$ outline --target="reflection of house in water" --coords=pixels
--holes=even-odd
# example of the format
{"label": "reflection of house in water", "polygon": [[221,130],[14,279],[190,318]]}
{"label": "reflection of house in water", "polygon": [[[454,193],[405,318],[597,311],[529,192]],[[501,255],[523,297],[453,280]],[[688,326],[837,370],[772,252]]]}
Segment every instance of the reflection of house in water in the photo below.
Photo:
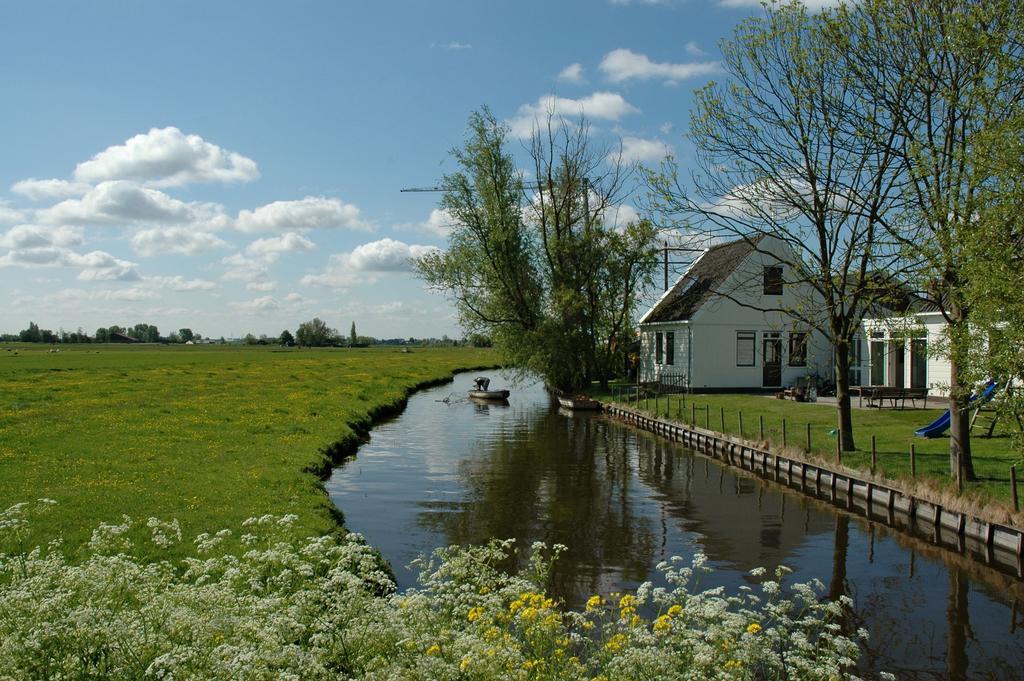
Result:
{"label": "reflection of house in water", "polygon": [[639,477],[647,485],[658,492],[666,510],[687,532],[698,533],[701,548],[711,560],[727,562],[741,570],[792,563],[796,549],[807,541],[807,535],[834,533],[835,515],[810,508],[805,500],[776,490],[766,489],[764,485],[702,457],[680,456],[680,448],[660,439],[638,433]]}

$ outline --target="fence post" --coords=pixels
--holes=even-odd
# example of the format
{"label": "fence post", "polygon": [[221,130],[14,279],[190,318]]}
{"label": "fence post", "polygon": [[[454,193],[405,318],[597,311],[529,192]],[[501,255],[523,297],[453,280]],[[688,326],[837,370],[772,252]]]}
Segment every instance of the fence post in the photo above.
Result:
{"label": "fence post", "polygon": [[1011,481],[1011,490],[1014,509],[1016,511],[1020,511],[1020,506],[1018,492],[1016,469],[1016,465],[1010,467]]}
{"label": "fence post", "polygon": [[660,413],[659,403],[660,393],[660,389],[657,393],[656,391],[655,400],[655,416],[657,417]]}
{"label": "fence post", "polygon": [[764,420],[763,415],[759,415],[759,441],[763,442],[765,438],[764,437]]}
{"label": "fence post", "polygon": [[784,449],[787,445],[787,423],[785,418],[783,418],[782,423],[782,443]]}
{"label": "fence post", "polygon": [[691,425],[696,426],[696,421],[695,412],[696,406],[695,402],[691,402]]}
{"label": "fence post", "polygon": [[842,464],[842,441],[841,434],[837,432],[836,447],[836,453],[837,463]]}
{"label": "fence post", "polygon": [[743,422],[742,411],[738,411],[738,418],[739,434],[741,439],[745,437],[744,434]]}
{"label": "fence post", "polygon": [[708,403],[706,406],[705,404],[706,420],[706,426],[709,431],[710,429],[710,406]]}
{"label": "fence post", "polygon": [[807,453],[811,452],[811,447],[812,443],[811,438],[811,424],[807,422],[806,427]]}
{"label": "fence post", "polygon": [[871,435],[871,473],[874,474],[876,470],[877,464],[876,437],[875,435]]}
{"label": "fence post", "polygon": [[725,433],[724,410],[724,407],[720,407],[720,429],[722,433]]}
{"label": "fence post", "polygon": [[910,447],[910,455],[911,473],[912,477],[916,477],[916,456],[915,445],[912,443]]}

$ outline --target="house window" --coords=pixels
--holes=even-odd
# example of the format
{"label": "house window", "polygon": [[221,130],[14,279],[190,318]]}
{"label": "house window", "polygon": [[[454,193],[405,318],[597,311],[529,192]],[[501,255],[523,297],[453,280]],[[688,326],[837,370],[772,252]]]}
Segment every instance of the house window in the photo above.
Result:
{"label": "house window", "polygon": [[737,366],[755,366],[755,353],[756,333],[752,331],[738,331],[736,337],[736,362]]}
{"label": "house window", "polygon": [[885,373],[886,357],[884,335],[878,332],[871,333],[870,350],[870,385],[877,386],[885,385]]}
{"label": "house window", "polygon": [[666,332],[666,341],[665,354],[666,358],[665,363],[667,365],[674,365],[674,332]]}
{"label": "house window", "polygon": [[862,370],[863,352],[861,338],[858,336],[854,336],[851,341],[849,348],[849,386],[860,386],[862,379]]}
{"label": "house window", "polygon": [[661,364],[663,355],[663,336],[662,332],[657,332],[655,335],[655,358],[656,364]]}
{"label": "house window", "polygon": [[807,364],[807,340],[808,334],[805,332],[791,332],[789,335],[789,366],[796,367],[805,367]]}
{"label": "house window", "polygon": [[927,340],[924,338],[913,338],[910,342],[911,374],[911,388],[923,388],[927,387]]}
{"label": "house window", "polygon": [[784,290],[783,281],[783,268],[780,266],[765,266],[763,272],[763,291],[764,295],[782,295]]}

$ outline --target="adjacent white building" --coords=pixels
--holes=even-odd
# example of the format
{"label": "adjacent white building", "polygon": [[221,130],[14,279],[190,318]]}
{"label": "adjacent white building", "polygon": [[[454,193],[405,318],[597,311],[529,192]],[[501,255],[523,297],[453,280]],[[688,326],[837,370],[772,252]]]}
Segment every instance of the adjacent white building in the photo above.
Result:
{"label": "adjacent white building", "polygon": [[785,242],[767,235],[715,245],[704,252],[640,319],[641,344],[639,378],[643,382],[659,381],[680,384],[694,390],[762,390],[791,386],[812,375],[830,382],[832,369],[832,346],[821,333],[804,326],[783,310],[815,309],[813,288],[793,282],[783,263],[796,261]]}
{"label": "adjacent white building", "polygon": [[950,364],[948,358],[934,350],[943,346],[946,330],[946,323],[940,311],[925,308],[925,311],[912,312],[903,316],[879,317],[866,317],[863,322],[867,350],[859,385],[917,388],[929,388],[929,395],[946,396],[950,380]]}

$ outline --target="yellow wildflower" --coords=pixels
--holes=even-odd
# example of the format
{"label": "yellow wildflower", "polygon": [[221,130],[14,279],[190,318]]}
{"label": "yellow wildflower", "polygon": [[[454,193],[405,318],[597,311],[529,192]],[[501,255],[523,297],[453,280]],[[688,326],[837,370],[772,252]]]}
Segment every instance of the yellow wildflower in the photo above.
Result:
{"label": "yellow wildflower", "polygon": [[488,586],[484,586],[479,589],[479,594],[484,595],[489,594],[491,590]]}
{"label": "yellow wildflower", "polygon": [[599,595],[594,595],[587,600],[586,605],[586,611],[590,612],[598,608],[604,604],[604,599]]}
{"label": "yellow wildflower", "polygon": [[605,649],[611,652],[615,653],[620,651],[627,641],[626,636],[620,633],[611,637],[605,645]]}
{"label": "yellow wildflower", "polygon": [[759,633],[762,629],[761,625],[757,622],[749,624],[746,630],[750,634],[755,634]]}
{"label": "yellow wildflower", "polygon": [[681,605],[675,604],[668,609],[668,615],[671,617],[675,617],[679,615],[683,610]]}
{"label": "yellow wildflower", "polygon": [[520,615],[521,618],[526,621],[530,621],[534,620],[537,616],[538,612],[535,607],[530,606],[523,609]]}
{"label": "yellow wildflower", "polygon": [[425,652],[426,655],[431,656],[439,654],[441,650],[439,645],[435,644],[428,648]]}
{"label": "yellow wildflower", "polygon": [[471,622],[473,622],[480,618],[484,613],[484,609],[481,607],[472,607],[468,612],[467,619]]}
{"label": "yellow wildflower", "polygon": [[666,633],[672,630],[671,616],[667,615],[660,615],[655,621],[652,628],[655,633]]}
{"label": "yellow wildflower", "polygon": [[738,669],[742,667],[742,662],[738,660],[734,659],[729,659],[724,665],[724,669],[729,670]]}
{"label": "yellow wildflower", "polygon": [[628,594],[621,597],[619,604],[619,608],[622,609],[632,608],[635,607],[636,600],[634,596]]}
{"label": "yellow wildflower", "polygon": [[468,656],[464,656],[460,662],[460,671],[465,671],[469,667],[471,663],[471,658]]}

